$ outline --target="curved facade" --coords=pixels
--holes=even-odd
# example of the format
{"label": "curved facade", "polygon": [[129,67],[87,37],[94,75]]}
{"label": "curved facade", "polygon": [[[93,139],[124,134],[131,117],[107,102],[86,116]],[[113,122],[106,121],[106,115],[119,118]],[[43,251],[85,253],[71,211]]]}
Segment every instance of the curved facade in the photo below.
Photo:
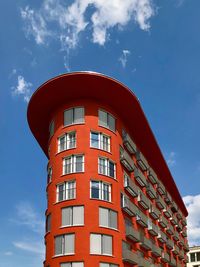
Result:
{"label": "curved facade", "polygon": [[87,72],[66,74],[55,78],[42,85],[31,98],[28,109],[28,121],[31,129],[38,142],[49,159],[48,165],[47,190],[46,229],[45,239],[46,249],[45,267],[118,267],[159,265],[184,266],[187,260],[186,253],[188,249],[186,227],[186,221],[187,211],[183,203],[177,188],[165,162],[144,114],[137,99],[130,90],[117,81],[100,74]]}

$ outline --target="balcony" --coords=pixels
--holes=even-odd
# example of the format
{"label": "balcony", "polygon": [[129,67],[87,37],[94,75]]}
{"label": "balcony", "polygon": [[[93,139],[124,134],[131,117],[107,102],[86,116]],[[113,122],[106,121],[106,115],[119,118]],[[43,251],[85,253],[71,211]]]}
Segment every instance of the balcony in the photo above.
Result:
{"label": "balcony", "polygon": [[187,252],[189,252],[189,247],[188,243],[185,243],[184,246],[184,250]]}
{"label": "balcony", "polygon": [[162,228],[166,228],[168,224],[168,220],[162,215],[160,215],[159,220],[158,219],[159,224]]}
{"label": "balcony", "polygon": [[183,237],[187,237],[187,230],[185,229],[183,229],[181,233]]}
{"label": "balcony", "polygon": [[187,263],[189,262],[188,256],[186,254],[184,257],[184,262]]}
{"label": "balcony", "polygon": [[161,248],[153,244],[152,245],[152,254],[157,257],[161,257],[162,253],[162,252]]}
{"label": "balcony", "polygon": [[148,177],[152,184],[157,184],[158,179],[157,176],[152,168],[150,168],[148,172]]}
{"label": "balcony", "polygon": [[184,259],[184,251],[182,250],[180,250],[179,254],[179,258],[180,260]]}
{"label": "balcony", "polygon": [[181,222],[177,223],[177,224],[176,228],[178,232],[181,232],[183,230],[183,226],[179,223]]}
{"label": "balcony", "polygon": [[159,229],[157,239],[162,243],[166,243],[167,238],[166,237],[165,233],[164,233],[160,230]]}
{"label": "balcony", "polygon": [[131,216],[133,217],[136,216],[137,212],[138,214],[138,209],[136,205],[132,203],[128,197],[123,194],[122,195],[122,202],[121,200],[122,209]]}
{"label": "balcony", "polygon": [[136,222],[142,226],[142,227],[147,228],[148,226],[148,220],[147,216],[140,211],[139,211],[137,215],[136,216]]}
{"label": "balcony", "polygon": [[169,263],[170,266],[175,267],[176,267],[177,263],[176,265],[176,259],[172,257],[171,256]]}
{"label": "balcony", "polygon": [[177,241],[179,240],[179,236],[178,232],[175,231],[173,237],[174,240]]}
{"label": "balcony", "polygon": [[177,217],[176,219],[175,215],[173,215],[170,220],[173,225],[177,225],[178,221],[177,223]]}
{"label": "balcony", "polygon": [[146,237],[142,237],[140,243],[140,247],[142,247],[144,249],[148,251],[151,250],[152,244],[151,240],[147,239]]}
{"label": "balcony", "polygon": [[158,234],[158,226],[154,224],[151,220],[148,220],[148,232],[153,236],[157,236]]}
{"label": "balcony", "polygon": [[178,207],[176,203],[173,201],[172,200],[171,209],[173,212],[177,212],[178,211]]}
{"label": "balcony", "polygon": [[136,146],[132,139],[130,138],[129,134],[127,134],[123,129],[122,133],[123,139],[123,143],[124,145],[130,153],[131,154],[135,154],[136,152]]}
{"label": "balcony", "polygon": [[132,240],[134,242],[139,242],[140,240],[140,236],[139,232],[135,229],[134,230],[133,225],[129,224],[126,224],[126,236]]}
{"label": "balcony", "polygon": [[148,167],[148,165],[147,161],[143,155],[140,151],[137,151],[136,155],[136,159],[138,164],[142,170],[143,171],[147,171]]}
{"label": "balcony", "polygon": [[155,199],[157,195],[155,190],[153,186],[148,182],[147,184],[147,188],[146,191],[148,195],[151,199]]}
{"label": "balcony", "polygon": [[181,221],[182,225],[185,226],[187,225],[187,222],[185,218],[184,217]]}
{"label": "balcony", "polygon": [[157,187],[157,191],[158,191],[160,195],[165,195],[165,188],[162,182],[160,181],[159,180]]}
{"label": "balcony", "polygon": [[139,259],[137,254],[131,251],[129,245],[127,243],[123,242],[122,255],[123,261],[126,262],[130,263],[131,264],[138,264]]}
{"label": "balcony", "polygon": [[163,210],[164,214],[168,219],[172,217],[172,213],[171,210],[166,207],[167,208]]}
{"label": "balcony", "polygon": [[169,263],[170,259],[169,254],[163,251],[162,250],[161,259],[162,261],[166,263]]}
{"label": "balcony", "polygon": [[156,203],[156,204],[160,210],[165,209],[166,206],[164,201],[161,197],[161,196],[157,194]]}
{"label": "balcony", "polygon": [[142,172],[137,168],[135,168],[134,173],[135,178],[137,182],[141,187],[145,187],[147,186],[147,182],[146,178]]}
{"label": "balcony", "polygon": [[184,239],[181,235],[179,238],[179,244],[182,246],[184,246]]}
{"label": "balcony", "polygon": [[156,220],[159,219],[160,213],[160,212],[155,206],[151,205],[150,206],[149,212],[151,217]]}
{"label": "balcony", "polygon": [[172,203],[172,198],[168,191],[166,190],[164,199],[165,201],[168,205]]}
{"label": "balcony", "polygon": [[138,190],[138,201],[139,205],[141,205],[145,210],[149,209],[150,205],[150,201],[149,200],[142,191]]}
{"label": "balcony", "polygon": [[174,242],[170,239],[167,239],[166,243],[166,247],[170,250],[172,250],[174,246]]}
{"label": "balcony", "polygon": [[124,174],[124,188],[134,197],[138,196],[138,188],[135,184],[127,174]]}
{"label": "balcony", "polygon": [[178,211],[176,217],[177,215],[178,220],[181,220],[183,217],[183,215],[181,211],[180,210]]}
{"label": "balcony", "polygon": [[170,223],[168,223],[167,226],[166,231],[169,235],[173,235],[174,233],[174,229]]}
{"label": "balcony", "polygon": [[174,244],[174,246],[172,252],[176,255],[178,255],[180,251],[179,247],[178,246]]}
{"label": "balcony", "polygon": [[138,267],[147,267],[151,266],[151,263],[147,260],[143,258],[140,257],[138,265]]}
{"label": "balcony", "polygon": [[124,167],[130,172],[132,172],[135,168],[134,162],[127,152],[121,147],[120,148],[120,160]]}

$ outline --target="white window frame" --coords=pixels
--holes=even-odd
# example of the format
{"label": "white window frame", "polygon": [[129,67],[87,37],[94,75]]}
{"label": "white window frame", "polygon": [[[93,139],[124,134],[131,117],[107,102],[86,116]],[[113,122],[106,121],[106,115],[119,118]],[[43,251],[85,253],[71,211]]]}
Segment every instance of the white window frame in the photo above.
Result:
{"label": "white window frame", "polygon": [[[113,236],[111,235],[103,234],[95,233],[91,233],[90,236],[90,254],[93,255],[102,255],[109,256],[113,256]],[[92,248],[91,247],[91,240],[92,236],[97,236],[101,239],[99,239],[100,243],[100,253],[95,253],[91,252]],[[112,248],[111,248],[112,250],[112,254],[103,253],[104,237],[107,237],[105,236],[110,237],[111,237],[112,243],[111,242]]]}
{"label": "white window frame", "polygon": [[[112,132],[116,132],[116,118],[110,113],[102,109],[99,109],[98,112],[98,125],[102,127],[104,127],[112,131]],[[100,117],[100,112],[104,112],[106,117],[106,121],[104,126],[104,124],[101,124]],[[114,121],[114,127],[115,125],[114,129],[111,128],[109,124],[109,120],[110,116]]]}
{"label": "white window frame", "polygon": [[[66,209],[71,209],[72,211],[71,210],[72,214],[72,223],[68,225],[63,225],[62,222],[62,218],[61,219],[61,224],[62,224],[61,227],[65,227],[78,226],[84,226],[84,206],[66,206],[68,207],[63,207],[62,210]],[[82,219],[83,223],[75,224],[74,221],[74,209],[79,208],[81,208],[79,207],[83,208],[83,212],[82,217],[83,215]],[[62,211],[61,210],[61,218],[63,215]]]}
{"label": "white window frame", "polygon": [[[112,191],[111,184],[107,183],[103,181],[95,180],[91,180],[90,183],[90,198],[92,199],[96,199],[104,201],[111,202],[111,197]],[[94,182],[98,183],[99,197],[100,198],[93,198],[92,195],[92,182]],[[104,191],[103,187],[104,185],[108,186],[109,199],[108,200],[103,198],[104,192],[102,191]]]}
{"label": "white window frame", "polygon": [[[75,254],[75,234],[73,233],[66,233],[68,234],[58,235],[54,237],[54,243],[56,239],[56,237],[59,237],[59,235],[62,239],[61,243],[61,247],[62,253],[60,254],[55,254],[56,253],[55,248],[55,243],[54,245],[54,251],[55,256],[68,255],[73,255]],[[74,244],[72,245],[74,245],[73,250],[74,252],[72,253],[64,253],[65,247],[65,236],[69,235],[67,236],[72,235],[73,235],[74,240]]]}
{"label": "white window frame", "polygon": [[[91,131],[90,134],[90,147],[103,150],[109,152],[111,151],[111,138],[110,136],[105,134],[101,132],[93,131]],[[98,134],[98,147],[92,146],[92,134]],[[108,148],[109,149],[104,149],[104,145],[103,138],[107,138],[108,142],[107,146]]]}
{"label": "white window frame", "polygon": [[[56,185],[56,202],[60,202],[73,199],[76,199],[76,180],[69,180],[71,181],[66,181],[62,183],[60,183]],[[60,200],[59,199],[59,187],[60,185],[64,185],[64,190],[63,188],[64,199]],[[67,190],[71,190],[69,189],[73,190],[74,194],[74,197],[73,198],[69,198],[69,191]],[[72,184],[72,182],[74,187],[72,188],[69,187],[70,184]]]}
{"label": "white window frame", "polygon": [[[76,131],[73,131],[66,133],[62,135],[59,137],[58,138],[58,148],[57,146],[58,150],[57,148],[58,153],[63,151],[76,148],[76,143],[77,137],[76,139]],[[69,147],[70,142],[69,137],[72,133],[73,134],[75,135],[74,137],[75,141],[74,140],[74,145],[73,147]],[[64,138],[64,149],[61,149],[61,138]]]}
{"label": "white window frame", "polygon": [[[100,205],[99,210],[99,226],[101,227],[117,230],[118,228],[118,212],[114,210],[104,207],[101,207]],[[103,209],[108,211],[108,216],[107,221],[108,219],[108,225],[101,225],[100,220],[100,209]],[[116,223],[117,227],[115,228],[116,227],[111,227],[111,214],[112,212],[116,214]]]}
{"label": "white window frame", "polygon": [[[64,114],[62,115],[64,115],[63,122],[64,127],[70,126],[71,125],[80,124],[84,124],[85,122],[85,108],[82,106],[76,106],[78,107],[74,107],[64,110]],[[75,122],[75,111],[76,109],[80,109],[81,107],[83,110],[83,117],[81,122]],[[72,123],[70,124],[65,124],[65,112],[69,111],[72,110]]]}
{"label": "white window frame", "polygon": [[[65,175],[73,173],[80,173],[84,172],[84,155],[82,154],[77,154],[75,155],[70,155],[66,157],[63,158],[63,175]],[[82,169],[81,171],[77,171],[76,169],[76,165],[77,157],[82,157]],[[65,172],[65,168],[67,164],[65,164],[65,162],[68,158],[70,162],[69,165],[70,163],[70,168],[69,172]]]}
{"label": "white window frame", "polygon": [[81,267],[84,267],[84,262],[62,262],[64,263],[60,263],[60,267],[63,267],[65,263],[66,264],[70,264],[70,267],[76,267],[76,264],[81,264]]}
{"label": "white window frame", "polygon": [[[98,157],[98,174],[108,176],[114,179],[116,179],[116,163],[108,158],[102,157]],[[114,176],[111,176],[110,169],[109,165],[110,165],[111,162],[114,166]],[[102,159],[105,163],[105,165],[100,164],[100,162]],[[103,170],[105,167],[105,173],[101,171],[103,167]]]}
{"label": "white window frame", "polygon": [[102,267],[104,263],[104,267],[106,264],[106,267],[119,267],[119,265],[117,264],[104,262],[100,262],[100,263],[99,267]]}

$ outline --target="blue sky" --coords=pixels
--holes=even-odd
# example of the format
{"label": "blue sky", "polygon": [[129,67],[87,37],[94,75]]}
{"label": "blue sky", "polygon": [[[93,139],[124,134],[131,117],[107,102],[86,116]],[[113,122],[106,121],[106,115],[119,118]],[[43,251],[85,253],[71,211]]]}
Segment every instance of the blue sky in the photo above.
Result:
{"label": "blue sky", "polygon": [[24,0],[1,0],[0,5],[0,27],[1,31],[0,42],[0,128],[1,132],[0,159],[1,194],[0,263],[0,267],[24,266],[29,267],[41,266],[43,257],[44,212],[46,208],[45,190],[46,182],[46,168],[47,160],[40,149],[29,130],[26,119],[27,104],[31,95],[40,84],[52,77],[65,72],[81,70],[90,70],[104,73],[121,81],[134,91],[140,101],[159,144],[190,213],[189,220],[189,233],[190,245],[200,244],[200,145],[199,141],[200,131],[199,119],[200,115],[200,32],[199,28],[200,22],[199,10],[200,4],[199,0],[110,0],[109,5],[107,0],[36,0],[32,1]]}

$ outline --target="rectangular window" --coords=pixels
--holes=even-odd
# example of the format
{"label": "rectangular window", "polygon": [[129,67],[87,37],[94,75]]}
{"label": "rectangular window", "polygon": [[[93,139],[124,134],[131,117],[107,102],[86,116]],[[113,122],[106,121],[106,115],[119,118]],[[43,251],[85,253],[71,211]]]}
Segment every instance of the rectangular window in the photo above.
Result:
{"label": "rectangular window", "polygon": [[190,262],[195,262],[195,253],[190,253]]}
{"label": "rectangular window", "polygon": [[66,263],[62,263],[61,262],[60,267],[84,267],[84,263],[82,262],[67,262]]}
{"label": "rectangular window", "polygon": [[67,255],[74,254],[74,243],[75,235],[73,234],[66,234],[64,235],[56,236],[55,239],[55,255]]}
{"label": "rectangular window", "polygon": [[106,158],[101,158],[101,156],[98,160],[98,170],[99,174],[101,174],[112,177],[112,178],[116,178],[116,166],[114,162]]}
{"label": "rectangular window", "polygon": [[84,155],[72,155],[70,156],[69,156],[65,158],[63,158],[63,175],[66,174],[82,172],[84,172]]}
{"label": "rectangular window", "polygon": [[91,132],[90,135],[90,146],[95,148],[104,150],[110,152],[110,137],[102,133],[96,132]]}
{"label": "rectangular window", "polygon": [[90,237],[90,254],[107,255],[112,255],[112,236],[99,234],[91,234]]}
{"label": "rectangular window", "polygon": [[54,121],[51,121],[50,125],[49,126],[49,137],[51,138],[54,134]]}
{"label": "rectangular window", "polygon": [[117,229],[117,212],[114,211],[110,209],[99,207],[99,226],[107,227],[110,228]]}
{"label": "rectangular window", "polygon": [[58,138],[58,152],[59,152],[73,148],[77,147],[76,146],[76,132],[69,132],[71,133],[67,133]]}
{"label": "rectangular window", "polygon": [[115,131],[115,118],[109,113],[105,111],[101,110],[99,110],[99,125],[107,128],[113,131]]}
{"label": "rectangular window", "polygon": [[47,179],[47,183],[50,183],[52,180],[52,167],[48,167]]}
{"label": "rectangular window", "polygon": [[82,107],[78,107],[76,108],[72,108],[64,111],[64,126],[68,126],[68,125],[84,123],[85,120],[84,115],[85,111],[84,113],[84,108]]}
{"label": "rectangular window", "polygon": [[62,208],[62,226],[75,226],[84,225],[84,206],[72,206],[70,207]]}
{"label": "rectangular window", "polygon": [[46,217],[46,233],[50,231],[51,229],[51,214],[48,214]]}
{"label": "rectangular window", "polygon": [[111,185],[103,182],[101,181],[91,181],[90,196],[92,197],[90,198],[97,199],[108,201],[110,202],[111,200]]}
{"label": "rectangular window", "polygon": [[70,181],[62,183],[57,185],[57,202],[63,201],[64,200],[75,199],[76,195],[76,181],[72,180],[74,181]]}
{"label": "rectangular window", "polygon": [[99,267],[117,267],[120,266],[115,264],[109,263],[100,263]]}

